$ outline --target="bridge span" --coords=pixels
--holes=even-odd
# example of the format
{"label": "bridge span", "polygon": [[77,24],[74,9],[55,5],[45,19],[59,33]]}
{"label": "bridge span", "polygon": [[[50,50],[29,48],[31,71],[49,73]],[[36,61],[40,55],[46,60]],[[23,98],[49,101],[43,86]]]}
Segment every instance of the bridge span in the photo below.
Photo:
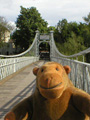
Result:
{"label": "bridge span", "polygon": [[[52,31],[48,34],[44,33],[44,34],[39,33],[39,31],[36,31],[36,35],[34,40],[31,46],[25,51],[19,54],[15,55],[0,55],[0,57],[6,58],[4,59],[0,59],[0,120],[3,120],[3,116],[16,104],[26,97],[30,95],[34,91],[35,85],[35,76],[33,76],[32,71],[33,67],[37,65],[41,65],[45,63],[44,59],[46,60],[48,57],[48,60],[57,62],[63,65],[69,65],[71,68],[71,72],[69,76],[73,83],[76,87],[82,89],[90,94],[90,64],[84,62],[84,56],[88,53],[90,53],[90,48],[87,49],[76,54],[68,56],[61,54],[58,50],[55,44],[53,33],[53,31]],[[82,56],[83,60],[82,62],[78,61],[78,56]],[[42,61],[38,61],[42,59],[44,60]],[[27,69],[24,69],[25,68]]]}
{"label": "bridge span", "polygon": [[7,112],[10,111],[11,108],[24,99],[32,94],[35,88],[35,77],[32,72],[33,68],[36,66],[40,66],[44,64],[46,62],[44,61],[39,61],[37,62],[36,62],[32,64],[29,65],[22,70],[21,70],[18,72],[12,75],[10,76],[12,77],[7,78],[7,82],[5,79],[0,85],[0,120],[3,120],[4,117]]}

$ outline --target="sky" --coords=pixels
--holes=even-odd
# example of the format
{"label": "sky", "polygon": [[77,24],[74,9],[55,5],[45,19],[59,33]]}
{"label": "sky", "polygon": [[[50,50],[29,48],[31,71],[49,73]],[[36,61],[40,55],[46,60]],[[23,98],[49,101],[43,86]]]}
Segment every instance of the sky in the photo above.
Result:
{"label": "sky", "polygon": [[37,9],[41,15],[44,20],[45,18],[45,22],[46,20],[50,26],[55,26],[60,21],[58,20],[67,19],[68,22],[75,22],[75,21],[79,23],[80,22],[84,22],[83,17],[87,17],[88,13],[89,15],[90,9],[90,0],[0,0],[0,16],[1,16],[5,17],[7,21],[11,22],[13,25],[14,23],[17,19],[17,18],[20,13],[20,6],[22,6],[26,8],[28,8],[32,7],[32,6],[37,8]]}

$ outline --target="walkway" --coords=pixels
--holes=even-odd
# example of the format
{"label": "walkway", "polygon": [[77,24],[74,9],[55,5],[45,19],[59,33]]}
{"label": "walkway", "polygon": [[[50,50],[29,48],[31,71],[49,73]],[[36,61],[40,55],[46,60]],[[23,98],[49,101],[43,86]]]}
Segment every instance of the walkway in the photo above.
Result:
{"label": "walkway", "polygon": [[35,77],[32,72],[32,71],[35,66],[40,66],[45,63],[43,62],[45,61],[39,61],[39,62],[29,65],[27,68],[20,72],[4,83],[0,85],[0,120],[3,120],[4,117],[7,112],[11,110],[10,109],[22,100],[31,95],[33,92],[35,88]]}

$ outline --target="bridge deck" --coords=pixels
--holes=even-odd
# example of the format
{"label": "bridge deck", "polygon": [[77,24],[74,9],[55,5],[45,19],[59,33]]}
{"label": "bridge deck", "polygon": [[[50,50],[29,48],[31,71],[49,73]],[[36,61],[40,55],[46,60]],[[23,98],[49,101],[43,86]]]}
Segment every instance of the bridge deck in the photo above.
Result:
{"label": "bridge deck", "polygon": [[32,72],[32,69],[36,66],[38,65],[39,66],[43,64],[45,62],[43,61],[39,61],[39,62],[29,65],[27,68],[17,74],[6,82],[0,85],[0,120],[3,120],[3,118],[8,111],[10,111],[10,109],[22,100],[27,97],[31,95],[33,92],[35,88],[35,77]]}

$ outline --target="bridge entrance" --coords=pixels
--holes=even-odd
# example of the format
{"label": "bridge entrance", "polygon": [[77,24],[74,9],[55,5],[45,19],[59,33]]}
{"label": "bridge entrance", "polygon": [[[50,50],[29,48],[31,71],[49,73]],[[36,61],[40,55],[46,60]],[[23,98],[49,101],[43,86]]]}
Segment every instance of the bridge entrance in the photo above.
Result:
{"label": "bridge entrance", "polygon": [[42,42],[39,46],[39,53],[40,59],[46,60],[50,60],[50,46],[48,42]]}

